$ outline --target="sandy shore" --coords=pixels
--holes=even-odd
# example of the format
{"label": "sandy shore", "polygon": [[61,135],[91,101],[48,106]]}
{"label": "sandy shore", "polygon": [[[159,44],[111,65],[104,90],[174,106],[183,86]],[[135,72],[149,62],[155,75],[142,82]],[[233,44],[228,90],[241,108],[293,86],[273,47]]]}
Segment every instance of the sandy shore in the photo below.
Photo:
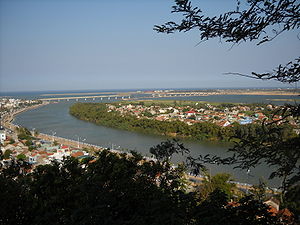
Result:
{"label": "sandy shore", "polygon": [[300,92],[279,91],[223,91],[225,92],[220,92],[219,96],[220,95],[224,94],[225,95],[270,95],[287,96],[299,96],[300,94]]}

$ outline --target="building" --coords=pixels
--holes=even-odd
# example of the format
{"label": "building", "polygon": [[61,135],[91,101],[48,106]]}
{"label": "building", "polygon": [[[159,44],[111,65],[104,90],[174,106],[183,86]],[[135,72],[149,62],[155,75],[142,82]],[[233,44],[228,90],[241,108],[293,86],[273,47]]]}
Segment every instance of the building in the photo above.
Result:
{"label": "building", "polygon": [[242,125],[250,124],[254,121],[250,118],[248,117],[244,117],[246,118],[239,120],[239,123]]}

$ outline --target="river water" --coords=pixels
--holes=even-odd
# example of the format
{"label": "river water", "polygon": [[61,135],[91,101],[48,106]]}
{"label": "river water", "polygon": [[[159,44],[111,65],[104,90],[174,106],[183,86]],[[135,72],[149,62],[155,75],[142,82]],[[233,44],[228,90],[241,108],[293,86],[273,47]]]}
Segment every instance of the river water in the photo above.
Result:
{"label": "river water", "polygon": [[[167,140],[167,137],[148,135],[100,126],[87,122],[79,120],[69,114],[69,107],[76,102],[71,100],[48,105],[22,113],[16,116],[14,123],[31,129],[35,129],[42,133],[51,134],[70,139],[83,141],[88,143],[110,148],[119,149],[126,151],[131,150],[135,150],[147,156],[150,156],[149,149],[163,141]],[[258,167],[251,170],[249,175],[244,171],[238,169],[234,169],[230,166],[218,165],[208,165],[209,172],[212,174],[223,172],[231,173],[235,179],[241,182],[245,182],[254,184],[258,183],[259,178],[266,180],[269,185],[276,187],[281,183],[276,179],[271,180],[267,180],[270,173],[271,169],[264,165]],[[193,97],[175,98],[179,100],[209,101],[214,102],[238,102],[281,103],[286,101],[283,99],[292,98],[298,100],[300,97],[284,96],[238,96],[219,96]],[[184,146],[191,150],[191,155],[195,156],[210,154],[221,156],[228,156],[227,150],[230,146],[220,143],[209,143],[187,140],[183,140]],[[184,160],[183,156],[175,156],[173,160],[177,162]],[[276,101],[276,102],[269,100],[282,98],[282,102]],[[30,96],[29,94],[26,98],[37,98]],[[98,99],[92,102],[100,102]]]}

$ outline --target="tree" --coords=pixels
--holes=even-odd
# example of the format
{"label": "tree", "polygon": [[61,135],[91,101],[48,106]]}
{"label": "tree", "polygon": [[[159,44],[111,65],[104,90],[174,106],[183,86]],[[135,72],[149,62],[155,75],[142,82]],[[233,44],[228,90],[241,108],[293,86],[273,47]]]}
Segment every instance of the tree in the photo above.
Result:
{"label": "tree", "polygon": [[132,150],[131,154],[118,154],[105,150],[97,153],[93,160],[80,161],[72,157],[64,159],[61,163],[54,161],[50,164],[38,166],[30,173],[30,165],[21,160],[12,160],[8,167],[0,168],[0,223],[5,224],[91,224],[136,224],[140,225],[173,224],[189,225],[194,224],[233,224],[252,224],[256,225],[271,224],[286,224],[270,214],[267,206],[249,196],[239,201],[234,206],[228,205],[228,196],[224,191],[224,181],[229,179],[227,174],[223,180],[223,175],[216,179],[216,189],[211,192],[205,200],[198,199],[196,193],[187,189],[184,173],[185,169],[184,165],[173,167],[169,160],[169,156],[162,152],[163,147],[167,152],[181,153],[183,148],[170,141],[152,148],[159,160],[148,160]]}
{"label": "tree", "polygon": [[[172,13],[183,13],[183,18],[180,23],[172,22],[168,22],[163,25],[157,25],[153,28],[158,32],[164,33],[185,32],[195,29],[199,31],[200,40],[205,41],[214,38],[219,38],[231,43],[236,44],[247,41],[258,41],[258,45],[271,41],[283,32],[300,28],[300,8],[298,0],[246,0],[248,8],[241,9],[241,1],[237,0],[237,7],[236,9],[214,17],[208,17],[204,15],[201,9],[197,7],[193,7],[190,0],[175,0],[176,5],[173,8]],[[250,75],[242,75],[257,79],[266,80],[275,79],[281,82],[285,82],[292,83],[300,80],[300,57],[293,61],[289,62],[284,65],[280,65],[270,73],[258,73],[254,72]]]}
{"label": "tree", "polygon": [[25,160],[26,159],[26,155],[22,154],[18,154],[20,155],[17,155],[17,159],[20,160]]}
{"label": "tree", "polygon": [[200,198],[204,200],[208,197],[210,193],[211,193],[217,189],[225,193],[227,202],[231,199],[232,199],[234,191],[232,190],[236,188],[236,184],[230,183],[230,181],[233,181],[230,174],[224,173],[220,173],[213,176],[209,175],[211,174],[206,174],[202,183],[200,187],[199,188]]}
{"label": "tree", "polygon": [[196,205],[193,194],[187,193],[182,185],[182,168],[173,168],[169,162],[162,163],[158,161],[147,161],[140,155],[134,152],[130,155],[113,153],[109,151],[101,151],[92,162],[88,161],[80,162],[74,158],[65,159],[62,163],[54,162],[49,165],[37,166],[32,173],[20,173],[19,161],[13,166],[1,170],[0,177],[0,224],[27,224],[29,220],[31,224],[140,224],[160,224],[163,220],[163,224],[190,224],[192,208]]}
{"label": "tree", "polygon": [[38,137],[40,133],[39,132],[38,130],[34,130],[34,134],[32,134],[36,137]]}
{"label": "tree", "polygon": [[294,186],[289,188],[285,194],[285,207],[288,207],[293,213],[299,217],[300,213],[300,184]]}
{"label": "tree", "polygon": [[[206,41],[213,38],[219,38],[233,44],[233,45],[248,41],[257,41],[259,45],[271,41],[280,34],[287,31],[300,29],[300,6],[298,0],[247,0],[246,9],[241,9],[241,1],[237,0],[237,8],[232,11],[226,12],[218,16],[210,17],[205,16],[200,8],[192,6],[191,0],[176,0],[171,13],[182,13],[183,17],[180,23],[172,22],[168,22],[163,25],[157,25],[153,28],[158,32],[164,33],[187,32],[194,29],[198,30],[201,41]],[[300,138],[299,134],[295,135],[291,138],[285,138],[283,134],[283,127],[276,125],[278,121],[269,123],[264,122],[260,133],[251,133],[235,135],[238,141],[230,150],[233,154],[232,157],[222,159],[216,156],[210,157],[199,156],[197,164],[210,163],[234,164],[236,168],[248,169],[257,165],[263,162],[270,166],[276,166],[269,178],[278,177],[282,178],[282,183],[283,193],[300,178]],[[267,80],[274,79],[281,82],[294,83],[300,81],[300,57],[293,61],[279,66],[270,73],[258,73],[254,72],[250,75],[238,74],[240,75],[261,80]],[[285,105],[274,114],[282,115],[281,123],[287,123],[292,119],[299,127],[300,107],[299,103],[294,105]],[[192,164],[196,166],[195,160]]]}
{"label": "tree", "polygon": [[4,152],[3,157],[5,159],[9,159],[12,153],[12,151],[8,149]]}

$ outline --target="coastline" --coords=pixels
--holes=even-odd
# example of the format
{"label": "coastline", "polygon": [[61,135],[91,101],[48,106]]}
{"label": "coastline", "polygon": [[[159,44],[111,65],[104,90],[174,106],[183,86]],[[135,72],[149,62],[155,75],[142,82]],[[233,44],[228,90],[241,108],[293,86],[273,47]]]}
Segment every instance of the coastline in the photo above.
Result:
{"label": "coastline", "polygon": [[1,121],[1,125],[14,131],[18,126],[12,123],[13,119],[14,121],[15,116],[21,113],[34,109],[44,106],[49,104],[49,102],[44,102],[41,104],[34,105],[32,106],[28,106],[21,109],[15,111],[10,114],[4,116]]}
{"label": "coastline", "polygon": [[[56,141],[61,144],[63,145],[67,145],[74,148],[89,148],[96,152],[96,151],[100,151],[105,149],[104,147],[82,142],[61,137],[55,136],[50,135],[42,133],[40,133],[36,136],[36,138],[44,140],[53,142]],[[27,111],[31,110],[50,104],[52,104],[48,102],[44,102],[44,103],[36,105],[30,106],[25,107],[5,116],[1,119],[1,125],[6,128],[11,130],[16,133],[16,129],[20,127],[20,126],[14,124],[13,121],[16,115],[20,114]],[[122,151],[114,150],[113,149],[110,151],[117,153],[122,153]]]}

